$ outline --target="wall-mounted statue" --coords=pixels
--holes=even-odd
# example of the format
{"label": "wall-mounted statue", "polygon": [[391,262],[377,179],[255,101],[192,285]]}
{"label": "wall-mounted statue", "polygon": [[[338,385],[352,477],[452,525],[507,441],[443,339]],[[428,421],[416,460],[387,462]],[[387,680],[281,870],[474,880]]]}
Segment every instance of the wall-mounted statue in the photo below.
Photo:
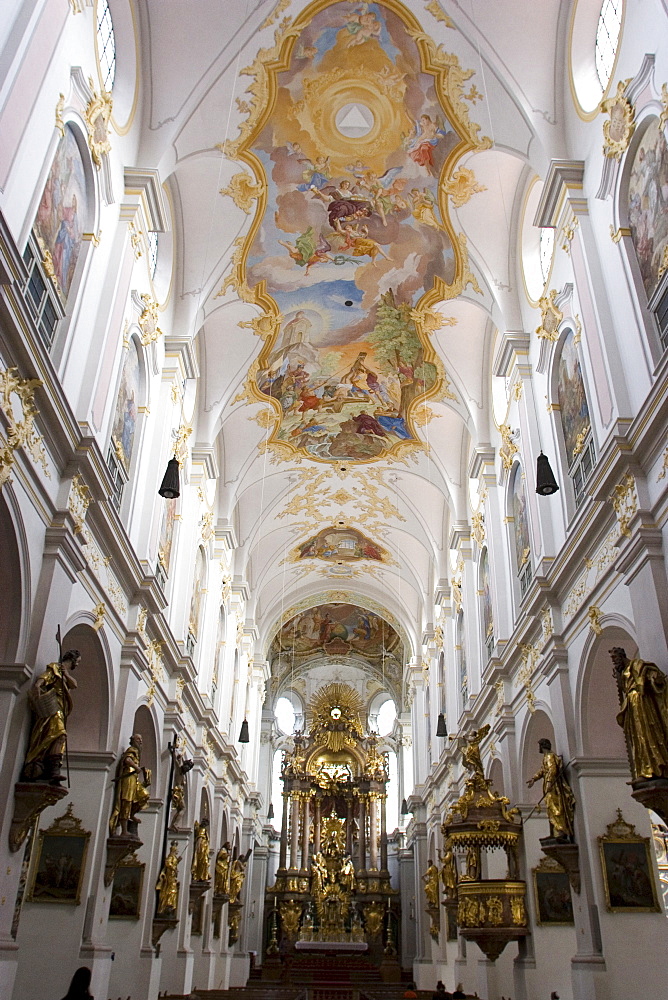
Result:
{"label": "wall-mounted statue", "polygon": [[156,884],[158,895],[157,916],[168,917],[176,915],[179,894],[178,865],[180,860],[177,850],[177,841],[172,841],[171,846]]}
{"label": "wall-mounted statue", "polygon": [[620,711],[617,716],[617,721],[624,731],[633,781],[668,777],[668,677],[653,663],[645,661],[638,657],[630,660],[622,647],[616,647],[609,651],[613,662],[613,674],[617,683],[620,700]]}
{"label": "wall-mounted statue", "polygon": [[191,875],[192,881],[198,882],[209,881],[210,877],[210,867],[209,856],[210,852],[209,837],[209,821],[205,816],[200,822],[195,821],[195,841],[192,864],[191,865]]}
{"label": "wall-mounted statue", "polygon": [[543,738],[538,741],[539,750],[543,757],[541,767],[532,778],[528,779],[527,784],[531,788],[537,779],[543,778],[543,797],[550,826],[550,833],[553,838],[572,843],[574,839],[574,824],[575,798],[565,776],[562,757],[553,752],[550,739]]}
{"label": "wall-mounted statue", "polygon": [[130,737],[129,745],[118,760],[116,768],[114,802],[109,824],[110,837],[116,836],[118,828],[122,837],[136,837],[138,821],[136,814],[148,804],[151,779],[151,771],[141,765],[141,752],[143,741],[140,734],[136,733]]}
{"label": "wall-mounted statue", "polygon": [[73,704],[70,691],[76,689],[77,683],[71,672],[81,663],[79,650],[69,650],[63,654],[60,662],[49,663],[44,673],[36,679],[29,693],[29,699],[33,714],[28,747],[22,772],[22,781],[43,781],[59,786],[65,777],[61,772],[67,737],[66,729],[67,719],[72,710]]}
{"label": "wall-mounted statue", "polygon": [[235,903],[239,901],[246,875],[246,865],[250,851],[248,854],[236,858],[232,864],[230,871],[229,882],[229,891],[230,903]]}
{"label": "wall-mounted statue", "polygon": [[217,854],[215,863],[214,882],[214,893],[218,895],[228,894],[229,890],[230,864],[230,844],[229,841],[223,844]]}
{"label": "wall-mounted statue", "polygon": [[429,859],[427,871],[421,876],[424,883],[424,891],[429,906],[434,907],[439,907],[439,871],[432,859]]}

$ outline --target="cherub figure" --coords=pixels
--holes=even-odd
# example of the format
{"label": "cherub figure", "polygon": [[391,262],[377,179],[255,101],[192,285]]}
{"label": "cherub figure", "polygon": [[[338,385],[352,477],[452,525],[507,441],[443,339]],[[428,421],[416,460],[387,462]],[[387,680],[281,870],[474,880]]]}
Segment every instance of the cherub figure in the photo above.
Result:
{"label": "cherub figure", "polygon": [[434,173],[433,149],[447,133],[441,122],[433,120],[429,114],[422,114],[419,119],[414,125],[413,133],[404,139],[404,146],[410,158],[418,165],[425,168],[430,174]]}

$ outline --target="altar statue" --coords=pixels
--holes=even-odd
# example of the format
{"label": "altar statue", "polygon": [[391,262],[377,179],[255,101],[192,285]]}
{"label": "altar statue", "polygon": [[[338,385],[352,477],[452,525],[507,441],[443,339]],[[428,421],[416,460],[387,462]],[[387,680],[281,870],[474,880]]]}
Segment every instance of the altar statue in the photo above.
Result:
{"label": "altar statue", "polygon": [[150,797],[148,789],[151,783],[151,771],[141,765],[141,752],[143,741],[140,734],[136,733],[130,737],[129,745],[117,762],[115,780],[114,800],[109,823],[109,833],[111,837],[115,836],[120,825],[120,837],[137,836],[137,823],[136,814],[147,805]]}
{"label": "altar statue", "polygon": [[624,730],[633,781],[668,777],[668,687],[666,675],[653,663],[637,658],[629,660],[623,647],[615,647],[610,652],[614,667],[613,674],[617,682],[620,699],[620,711],[617,715],[617,721]]}
{"label": "altar statue", "polygon": [[193,882],[204,882],[210,880],[210,867],[209,856],[210,850],[208,829],[209,831],[209,821],[205,816],[200,822],[195,821],[195,842],[191,867],[191,877]]}
{"label": "altar statue", "polygon": [[565,776],[562,757],[553,752],[550,739],[539,739],[539,751],[543,755],[541,767],[532,778],[528,779],[527,784],[530,788],[539,778],[543,778],[543,797],[549,821],[551,837],[564,842],[574,842],[574,824],[575,798]]}
{"label": "altar statue", "polygon": [[60,661],[48,664],[44,673],[36,679],[29,693],[29,699],[33,714],[28,748],[22,772],[22,781],[45,781],[57,786],[66,778],[61,772],[67,737],[66,729],[67,719],[72,710],[73,704],[70,691],[76,689],[77,683],[71,672],[80,664],[80,652],[75,649],[64,653]]}
{"label": "altar statue", "polygon": [[225,842],[218,851],[215,862],[214,883],[214,894],[219,895],[228,894],[229,888],[230,864],[230,842]]}
{"label": "altar statue", "polygon": [[424,885],[424,890],[429,906],[434,907],[439,907],[439,870],[430,858],[428,861],[428,867],[422,878]]}
{"label": "altar statue", "polygon": [[179,859],[177,851],[177,841],[172,841],[171,846],[156,884],[158,895],[157,916],[175,916],[178,907],[179,883],[177,879]]}

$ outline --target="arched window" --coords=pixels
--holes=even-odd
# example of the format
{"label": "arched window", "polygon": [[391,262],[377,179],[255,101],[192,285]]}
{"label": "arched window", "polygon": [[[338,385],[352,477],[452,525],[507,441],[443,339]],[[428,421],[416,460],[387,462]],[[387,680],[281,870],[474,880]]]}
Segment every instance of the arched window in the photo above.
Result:
{"label": "arched window", "polygon": [[511,485],[509,503],[511,510],[516,568],[516,572],[520,586],[520,597],[524,596],[531,582],[532,572],[528,504],[522,467],[516,463]]}
{"label": "arched window", "polygon": [[290,735],[294,732],[296,716],[295,709],[289,698],[285,697],[280,697],[276,703],[274,711],[277,725],[280,731],[284,735]]}
{"label": "arched window", "polygon": [[464,711],[468,703],[469,692],[468,671],[465,642],[464,621],[464,612],[460,611],[457,616],[456,629],[456,647],[455,647],[458,670],[458,675],[461,698],[461,710]]}
{"label": "arched window", "polygon": [[607,88],[614,67],[621,28],[623,0],[603,0],[600,11],[596,33],[595,50],[595,62],[597,74],[603,93]]}
{"label": "arched window", "polygon": [[658,119],[654,119],[644,132],[635,150],[629,178],[627,204],[629,226],[643,284],[650,308],[654,311],[658,324],[663,348],[668,347],[668,271],[665,267],[664,260],[668,245],[668,214],[665,207],[665,187],[668,174],[668,144],[666,140],[664,130],[660,129]]}
{"label": "arched window", "polygon": [[124,486],[129,479],[136,434],[141,381],[140,359],[136,340],[133,336],[129,342],[123,363],[120,382],[112,425],[110,445],[107,460],[114,484],[112,499],[116,509],[120,511]]}
{"label": "arched window", "polygon": [[557,369],[557,398],[559,406],[559,414],[568,471],[573,483],[576,506],[580,504],[585,495],[585,486],[594,465],[595,455],[589,407],[581,367],[576,340],[572,330],[567,330],[562,342]]}
{"label": "arched window", "polygon": [[200,545],[197,552],[188,623],[188,632],[186,644],[188,653],[192,655],[199,637],[203,607],[203,597],[206,591],[206,558],[204,550]]}
{"label": "arched window", "polygon": [[486,547],[481,552],[479,568],[479,587],[481,602],[483,641],[486,650],[487,660],[491,657],[494,645],[494,626],[491,595],[490,573],[488,551]]}
{"label": "arched window", "polygon": [[116,49],[113,25],[108,0],[98,0],[97,11],[96,41],[103,87],[107,92],[111,92],[114,83],[116,68]]}
{"label": "arched window", "polygon": [[154,231],[149,231],[148,236],[148,258],[149,272],[152,280],[155,276],[158,259],[158,233]]}
{"label": "arched window", "polygon": [[378,736],[387,736],[392,732],[397,715],[395,702],[389,698],[382,703],[378,711],[377,718]]}

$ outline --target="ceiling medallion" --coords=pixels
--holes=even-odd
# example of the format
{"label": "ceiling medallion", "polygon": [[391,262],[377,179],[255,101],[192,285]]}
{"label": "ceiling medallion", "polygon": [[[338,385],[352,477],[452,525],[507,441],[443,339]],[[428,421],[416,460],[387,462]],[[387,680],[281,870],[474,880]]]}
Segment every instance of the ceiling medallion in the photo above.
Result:
{"label": "ceiling medallion", "polygon": [[267,444],[284,461],[305,457],[338,465],[391,459],[423,446],[415,417],[417,405],[443,394],[444,372],[431,340],[434,309],[472,282],[464,237],[453,230],[448,197],[468,199],[482,187],[456,167],[463,154],[492,145],[470,119],[462,84],[474,74],[437,46],[408,9],[395,0],[370,8],[317,0],[293,21],[278,27],[273,48],[262,50],[247,74],[252,75],[250,113],[238,139],[224,143],[224,151],[254,174],[223,191],[248,211],[255,200],[254,224],[235,250],[232,272],[218,294],[233,288],[243,301],[258,306],[266,319],[245,322],[261,329],[264,341],[254,376],[246,381],[249,397],[271,403],[275,423]]}

